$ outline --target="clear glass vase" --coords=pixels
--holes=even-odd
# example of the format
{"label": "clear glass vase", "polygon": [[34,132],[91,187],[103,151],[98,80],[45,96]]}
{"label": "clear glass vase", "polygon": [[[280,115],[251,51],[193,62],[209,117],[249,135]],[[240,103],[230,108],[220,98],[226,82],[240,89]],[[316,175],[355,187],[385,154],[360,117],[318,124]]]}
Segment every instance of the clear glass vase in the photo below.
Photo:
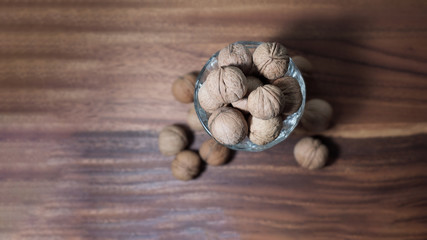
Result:
{"label": "clear glass vase", "polygon": [[[304,81],[300,71],[299,70],[290,58],[287,71],[285,76],[291,76],[297,79],[301,89],[302,97],[302,103],[298,111],[288,116],[284,120],[282,129],[278,137],[271,142],[265,145],[258,145],[251,142],[247,136],[241,143],[233,145],[224,145],[227,147],[234,150],[238,150],[256,152],[262,151],[270,148],[286,139],[296,127],[303,113],[306,99],[306,90]],[[206,78],[211,71],[218,68],[217,58],[219,51],[210,58],[200,72],[198,76],[195,88],[194,99],[195,109],[199,119],[206,132],[212,137],[212,135],[208,127],[208,121],[210,114],[205,111],[200,105],[198,98],[198,93],[200,88],[206,80]],[[263,42],[240,41],[239,43],[244,45],[253,53],[257,46]]]}

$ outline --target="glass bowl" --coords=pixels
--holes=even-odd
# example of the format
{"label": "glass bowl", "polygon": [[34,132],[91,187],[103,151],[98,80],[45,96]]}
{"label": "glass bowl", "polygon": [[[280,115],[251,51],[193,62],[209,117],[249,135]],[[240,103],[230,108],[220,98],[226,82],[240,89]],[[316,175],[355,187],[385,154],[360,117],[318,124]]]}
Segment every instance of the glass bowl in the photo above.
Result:
{"label": "glass bowl", "polygon": [[[278,137],[271,142],[265,145],[258,145],[251,142],[247,136],[241,143],[233,145],[224,145],[227,147],[234,150],[257,152],[265,150],[270,148],[286,139],[296,127],[303,113],[306,99],[306,90],[304,81],[300,71],[299,70],[290,58],[287,71],[285,76],[291,76],[297,79],[301,89],[302,97],[302,103],[298,111],[288,116],[283,122],[283,127]],[[217,58],[219,51],[210,58],[199,73],[195,87],[194,99],[195,109],[199,119],[206,132],[212,137],[213,137],[208,127],[208,121],[210,114],[205,111],[200,105],[198,97],[198,93],[200,88],[206,80],[206,78],[211,71],[218,68]],[[238,43],[245,45],[252,53],[258,45],[259,45],[263,42],[241,41],[237,42]]]}

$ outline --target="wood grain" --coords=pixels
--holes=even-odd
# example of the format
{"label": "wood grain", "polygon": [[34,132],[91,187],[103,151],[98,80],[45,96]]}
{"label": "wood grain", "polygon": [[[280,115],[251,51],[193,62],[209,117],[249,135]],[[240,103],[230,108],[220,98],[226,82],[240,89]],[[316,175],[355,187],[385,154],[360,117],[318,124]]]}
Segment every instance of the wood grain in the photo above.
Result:
{"label": "wood grain", "polygon": [[[178,1],[20,0],[14,1],[0,0],[0,239],[302,239],[427,239],[427,223],[427,93],[427,3],[423,1],[313,1]],[[309,98],[319,97],[330,101],[335,110],[334,127],[322,134],[332,153],[330,165],[319,171],[308,171],[297,166],[292,154],[294,144],[307,133],[299,130],[286,141],[265,152],[257,153],[238,152],[230,163],[221,167],[208,167],[197,180],[186,182],[175,181],[169,169],[172,158],[162,156],[157,149],[157,132],[167,124],[184,123],[190,105],[178,104],[170,93],[173,80],[184,73],[201,69],[212,53],[237,40],[280,41],[289,48],[291,55],[305,55],[313,64],[316,70],[306,78]],[[191,148],[196,150],[207,137],[205,133],[197,133]]]}

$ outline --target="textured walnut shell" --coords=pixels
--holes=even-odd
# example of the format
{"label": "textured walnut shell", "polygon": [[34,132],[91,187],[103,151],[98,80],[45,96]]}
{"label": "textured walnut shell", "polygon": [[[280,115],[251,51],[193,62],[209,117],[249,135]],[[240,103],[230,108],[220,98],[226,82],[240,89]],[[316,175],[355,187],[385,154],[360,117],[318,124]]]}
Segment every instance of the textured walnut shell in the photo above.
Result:
{"label": "textured walnut shell", "polygon": [[296,145],[294,149],[294,156],[299,165],[305,168],[312,169],[318,169],[324,166],[328,158],[328,150],[326,146],[322,144],[319,140],[309,137],[305,137],[299,141]]}
{"label": "textured walnut shell", "polygon": [[212,135],[216,140],[222,144],[229,145],[233,145],[238,143],[242,141],[246,136],[248,132],[248,128],[247,123],[242,113],[235,109],[228,107],[222,107],[213,112],[208,121],[208,125]]}
{"label": "textured walnut shell", "polygon": [[254,117],[266,120],[280,115],[283,109],[284,105],[284,98],[280,89],[276,86],[270,84],[266,84],[266,85],[259,87],[251,93],[248,97],[248,110]]}
{"label": "textured walnut shell", "polygon": [[301,118],[301,123],[304,128],[309,131],[316,132],[322,131],[327,129],[330,125],[332,119],[333,111],[332,106],[327,102],[323,100],[319,99],[312,99],[306,103],[304,112]]}
{"label": "textured walnut shell", "polygon": [[199,90],[198,95],[198,100],[200,105],[206,112],[211,113],[215,111],[217,109],[225,105],[224,103],[216,101],[216,100],[211,97],[210,97],[206,84],[203,84]]}
{"label": "textured walnut shell", "polygon": [[246,94],[247,88],[246,89],[247,81],[246,77],[243,73],[239,68],[231,66],[226,67],[221,67],[209,73],[204,84],[207,88],[209,95],[215,102],[228,104],[238,100],[242,98]]}
{"label": "textured walnut shell", "polygon": [[244,45],[237,43],[233,43],[224,48],[219,52],[218,59],[218,64],[220,67],[227,66],[233,66],[237,67],[242,70],[245,74],[249,73],[252,67],[252,55],[250,51]]}
{"label": "textured walnut shell", "polygon": [[231,151],[231,150],[215,141],[214,139],[209,139],[202,144],[200,148],[199,153],[201,157],[207,164],[215,166],[221,165],[225,163],[228,159],[230,155]]}
{"label": "textured walnut shell", "polygon": [[177,155],[171,164],[171,170],[174,177],[180,180],[187,181],[194,178],[195,177],[199,174],[201,165],[201,161],[199,156],[195,153],[191,151],[187,150],[186,150],[177,154]]}
{"label": "textured walnut shell", "polygon": [[273,80],[278,78],[284,76],[287,71],[288,67],[289,57],[287,54],[287,49],[282,45],[278,43],[261,43],[255,50],[253,54],[253,61],[259,73],[260,73],[269,80]]}
{"label": "textured walnut shell", "polygon": [[309,60],[302,56],[293,56],[292,59],[294,63],[301,72],[306,73],[311,73],[313,70],[313,66]]}
{"label": "textured walnut shell", "polygon": [[238,109],[244,113],[244,114],[249,113],[248,108],[248,99],[246,98],[242,98],[244,99],[241,99],[237,101],[232,103],[232,106],[237,109]]}
{"label": "textured walnut shell", "polygon": [[258,87],[263,85],[262,81],[258,78],[253,76],[248,76],[247,79],[247,91],[245,96],[247,96]]}
{"label": "textured walnut shell", "polygon": [[188,138],[186,131],[182,128],[178,126],[172,125],[173,126],[168,126],[162,129],[159,135],[158,142],[159,147],[159,151],[164,155],[169,156],[174,155],[178,153],[184,149],[188,144],[189,143]]}
{"label": "textured walnut shell", "polygon": [[195,110],[195,109],[194,105],[192,105],[188,113],[187,118],[187,123],[191,129],[197,131],[204,130],[204,129],[199,119]]}
{"label": "textured walnut shell", "polygon": [[289,115],[297,111],[301,105],[302,101],[302,98],[301,89],[297,79],[294,78],[289,76],[285,76],[274,81],[272,85],[279,87],[282,92],[284,99],[285,105],[283,111],[284,115]]}
{"label": "textured walnut shell", "polygon": [[249,119],[249,139],[254,143],[258,145],[264,145],[269,143],[276,139],[279,135],[283,126],[283,120],[281,116],[276,117],[266,120],[259,119],[252,116]]}
{"label": "textured walnut shell", "polygon": [[197,72],[192,72],[180,77],[174,81],[173,85],[172,86],[172,93],[176,100],[183,103],[189,103],[193,102],[194,96],[195,85],[197,80]]}

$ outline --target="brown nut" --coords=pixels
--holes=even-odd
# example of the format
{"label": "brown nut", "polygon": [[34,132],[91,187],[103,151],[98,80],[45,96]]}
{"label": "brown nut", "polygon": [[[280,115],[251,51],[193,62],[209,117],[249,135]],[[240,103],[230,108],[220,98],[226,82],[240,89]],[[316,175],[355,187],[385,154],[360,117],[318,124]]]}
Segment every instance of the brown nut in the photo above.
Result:
{"label": "brown nut", "polygon": [[322,131],[327,129],[330,125],[332,119],[333,111],[332,106],[327,102],[323,100],[319,99],[312,99],[306,103],[304,112],[301,118],[301,123],[304,128],[309,131],[316,132]]}
{"label": "brown nut", "polygon": [[204,130],[204,129],[199,119],[195,110],[195,109],[194,105],[192,105],[188,113],[187,118],[187,123],[191,129],[197,131]]}
{"label": "brown nut", "polygon": [[221,67],[209,73],[204,84],[207,88],[209,95],[215,102],[228,104],[238,100],[242,98],[246,94],[247,88],[246,89],[247,81],[246,77],[243,73],[239,68],[231,66],[226,67]]}
{"label": "brown nut", "polygon": [[302,56],[296,56],[292,57],[292,60],[299,70],[304,73],[311,73],[313,70],[313,66],[309,60]]}
{"label": "brown nut", "polygon": [[195,85],[197,80],[197,74],[199,73],[193,72],[180,77],[174,81],[173,85],[172,86],[172,93],[176,100],[183,103],[189,103],[193,102],[194,96]]}
{"label": "brown nut", "polygon": [[184,150],[184,151],[178,153],[175,158],[172,162],[171,165],[171,170],[174,177],[180,180],[187,181],[194,178],[200,173],[201,161],[199,155],[193,152],[188,150]]}
{"label": "brown nut", "polygon": [[232,106],[237,109],[238,109],[244,113],[244,114],[249,113],[248,108],[248,99],[246,98],[242,98],[244,99],[241,99],[237,101],[232,103]]}
{"label": "brown nut", "polygon": [[289,57],[287,54],[287,49],[282,45],[278,43],[261,43],[255,50],[253,54],[253,61],[259,73],[260,73],[269,80],[273,80],[278,78],[284,76],[287,71],[288,67]]}
{"label": "brown nut", "polygon": [[294,156],[299,165],[305,168],[312,169],[319,169],[325,165],[328,158],[328,150],[326,146],[322,144],[319,140],[309,137],[305,137],[298,142],[295,146],[294,151]]}
{"label": "brown nut", "polygon": [[249,118],[249,139],[254,143],[258,145],[264,145],[269,143],[276,139],[279,135],[283,126],[283,120],[281,116],[276,117],[266,120],[259,119],[253,116]]}
{"label": "brown nut", "polygon": [[172,125],[166,127],[162,129],[159,135],[158,142],[160,152],[164,155],[167,156],[175,155],[181,151],[187,146],[189,142],[188,137],[185,130],[178,126]]}
{"label": "brown nut", "polygon": [[284,107],[283,112],[285,115],[289,115],[297,111],[301,105],[302,101],[302,98],[301,89],[297,79],[294,78],[289,76],[285,76],[274,81],[273,84],[274,85],[280,88],[284,97],[285,106]]}
{"label": "brown nut", "polygon": [[217,109],[225,105],[224,103],[220,102],[218,102],[209,95],[206,84],[203,84],[200,88],[198,92],[198,100],[200,105],[206,112],[211,113],[215,111]]}
{"label": "brown nut", "polygon": [[238,143],[242,141],[246,136],[248,132],[248,128],[247,123],[242,113],[235,109],[228,107],[222,107],[213,112],[208,121],[208,125],[212,135],[219,143],[227,145],[233,145]]}
{"label": "brown nut", "polygon": [[218,59],[218,64],[220,67],[227,66],[234,66],[240,68],[246,75],[250,72],[252,65],[252,55],[250,51],[244,45],[237,43],[233,43],[224,48],[219,52]]}
{"label": "brown nut", "polygon": [[266,85],[259,87],[251,93],[248,97],[248,110],[254,117],[259,118],[265,120],[278,116],[282,113],[283,108],[285,104],[284,102],[284,98],[280,89],[275,86],[270,84],[266,84]]}
{"label": "brown nut", "polygon": [[200,148],[199,153],[201,157],[207,164],[215,166],[221,165],[225,163],[228,159],[230,155],[231,151],[231,150],[215,141],[215,140],[211,138],[203,143]]}
{"label": "brown nut", "polygon": [[247,96],[258,87],[263,85],[262,81],[258,78],[253,76],[248,76],[247,79],[247,91],[245,96]]}

